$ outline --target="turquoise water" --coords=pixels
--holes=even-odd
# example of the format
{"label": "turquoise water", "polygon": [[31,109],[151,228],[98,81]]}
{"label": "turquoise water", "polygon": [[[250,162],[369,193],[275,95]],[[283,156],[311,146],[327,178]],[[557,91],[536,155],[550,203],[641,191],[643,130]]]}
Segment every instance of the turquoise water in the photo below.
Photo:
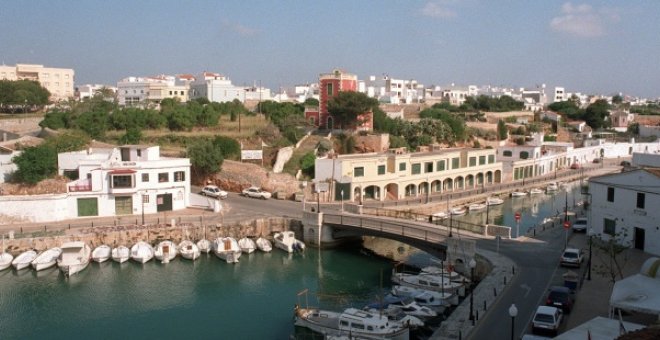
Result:
{"label": "turquoise water", "polygon": [[366,256],[357,249],[318,250],[310,248],[304,255],[289,255],[276,249],[270,253],[255,253],[242,256],[238,264],[230,265],[213,256],[203,257],[194,262],[178,259],[165,265],[152,261],[143,265],[129,262],[120,265],[111,261],[100,265],[93,263],[84,271],[68,279],[64,278],[56,268],[37,273],[29,270],[18,272],[7,270],[0,273],[0,339],[46,338],[51,339],[76,339],[87,338],[110,339],[122,338],[137,339],[153,338],[228,339],[288,339],[293,332],[293,308],[299,291],[309,288],[309,304],[337,310],[350,306],[361,306],[374,301],[381,290],[379,285],[381,272],[385,275],[383,282],[389,283],[390,262],[376,257]]}

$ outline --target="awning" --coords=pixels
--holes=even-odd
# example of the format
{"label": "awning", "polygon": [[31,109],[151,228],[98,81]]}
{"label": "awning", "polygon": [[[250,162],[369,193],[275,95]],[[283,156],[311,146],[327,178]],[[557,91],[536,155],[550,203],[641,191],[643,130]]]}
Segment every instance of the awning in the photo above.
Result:
{"label": "awning", "polygon": [[112,175],[127,174],[132,174],[136,172],[135,170],[131,169],[117,169],[115,170],[110,171],[111,176]]}

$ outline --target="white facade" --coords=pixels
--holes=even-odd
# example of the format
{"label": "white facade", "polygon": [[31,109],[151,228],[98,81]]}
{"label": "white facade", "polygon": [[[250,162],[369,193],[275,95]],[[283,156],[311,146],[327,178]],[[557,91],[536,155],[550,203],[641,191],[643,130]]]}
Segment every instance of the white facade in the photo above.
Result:
{"label": "white facade", "polygon": [[639,169],[620,173],[596,177],[589,179],[589,192],[591,201],[589,226],[593,234],[605,239],[614,237],[619,243],[642,250],[653,255],[660,255],[660,201],[660,169]]}
{"label": "white facade", "polygon": [[122,79],[117,85],[117,98],[119,105],[125,106],[142,105],[147,105],[151,103],[159,104],[164,98],[177,98],[182,102],[188,101],[189,95],[189,87],[187,82],[178,80],[173,76],[168,76],[162,75],[155,77],[130,77]]}
{"label": "white facade", "polygon": [[0,80],[8,80],[12,81],[21,80],[31,80],[39,82],[41,86],[47,89],[51,95],[50,100],[55,101],[65,100],[74,96],[74,69],[54,68],[44,67],[43,65],[25,64],[18,64],[13,66],[0,65]]}
{"label": "white facade", "polygon": [[[198,98],[203,97],[208,99],[208,101],[222,103],[237,100],[243,103],[247,98],[248,94],[247,87],[236,86],[231,83],[231,80],[224,76],[217,73],[207,72],[203,72],[197,79],[190,84],[191,92],[191,98]],[[265,96],[265,92],[263,88],[259,91],[254,91],[254,93],[250,95],[251,99],[259,99],[260,94],[263,100]],[[270,99],[270,89],[267,94]]]}
{"label": "white facade", "polygon": [[647,167],[660,168],[660,152],[652,153],[646,153],[634,152],[632,158],[631,165],[637,167]]}
{"label": "white facade", "polygon": [[567,100],[568,97],[566,95],[565,88],[563,87],[555,87],[554,90],[554,95],[553,102],[561,102]]}
{"label": "white facade", "polygon": [[115,94],[117,93],[117,87],[98,84],[86,84],[76,87],[76,100],[82,100],[94,97],[99,91],[103,89],[107,89],[111,91]]}

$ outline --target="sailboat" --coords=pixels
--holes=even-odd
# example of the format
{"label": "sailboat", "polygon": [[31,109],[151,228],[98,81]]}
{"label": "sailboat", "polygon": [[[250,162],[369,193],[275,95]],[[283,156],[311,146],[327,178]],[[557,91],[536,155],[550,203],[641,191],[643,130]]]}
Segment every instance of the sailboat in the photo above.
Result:
{"label": "sailboat", "polygon": [[6,252],[5,249],[5,241],[4,236],[3,234],[2,247],[2,253],[0,253],[0,271],[6,269],[10,267],[14,258],[11,254]]}
{"label": "sailboat", "polygon": [[212,248],[212,244],[206,237],[206,228],[204,225],[204,238],[199,240],[196,244],[200,251],[205,253],[208,254],[211,252]]}

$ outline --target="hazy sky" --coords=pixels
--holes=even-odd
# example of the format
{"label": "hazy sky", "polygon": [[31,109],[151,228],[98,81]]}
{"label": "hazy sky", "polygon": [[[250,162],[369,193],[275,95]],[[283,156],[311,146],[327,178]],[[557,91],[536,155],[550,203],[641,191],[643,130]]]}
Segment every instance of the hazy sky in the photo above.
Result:
{"label": "hazy sky", "polygon": [[90,83],[114,84],[123,77],[212,71],[225,74],[237,85],[258,81],[270,88],[317,81],[318,75],[338,67],[358,75],[359,79],[385,74],[397,79],[416,79],[426,85],[466,84],[534,87],[542,83],[564,86],[570,92],[613,94],[620,93],[660,98],[660,0],[605,1],[495,0],[379,1],[355,0],[309,1],[135,1],[57,0],[29,1],[7,0],[0,7],[0,64],[34,63],[75,69],[77,84]]}

